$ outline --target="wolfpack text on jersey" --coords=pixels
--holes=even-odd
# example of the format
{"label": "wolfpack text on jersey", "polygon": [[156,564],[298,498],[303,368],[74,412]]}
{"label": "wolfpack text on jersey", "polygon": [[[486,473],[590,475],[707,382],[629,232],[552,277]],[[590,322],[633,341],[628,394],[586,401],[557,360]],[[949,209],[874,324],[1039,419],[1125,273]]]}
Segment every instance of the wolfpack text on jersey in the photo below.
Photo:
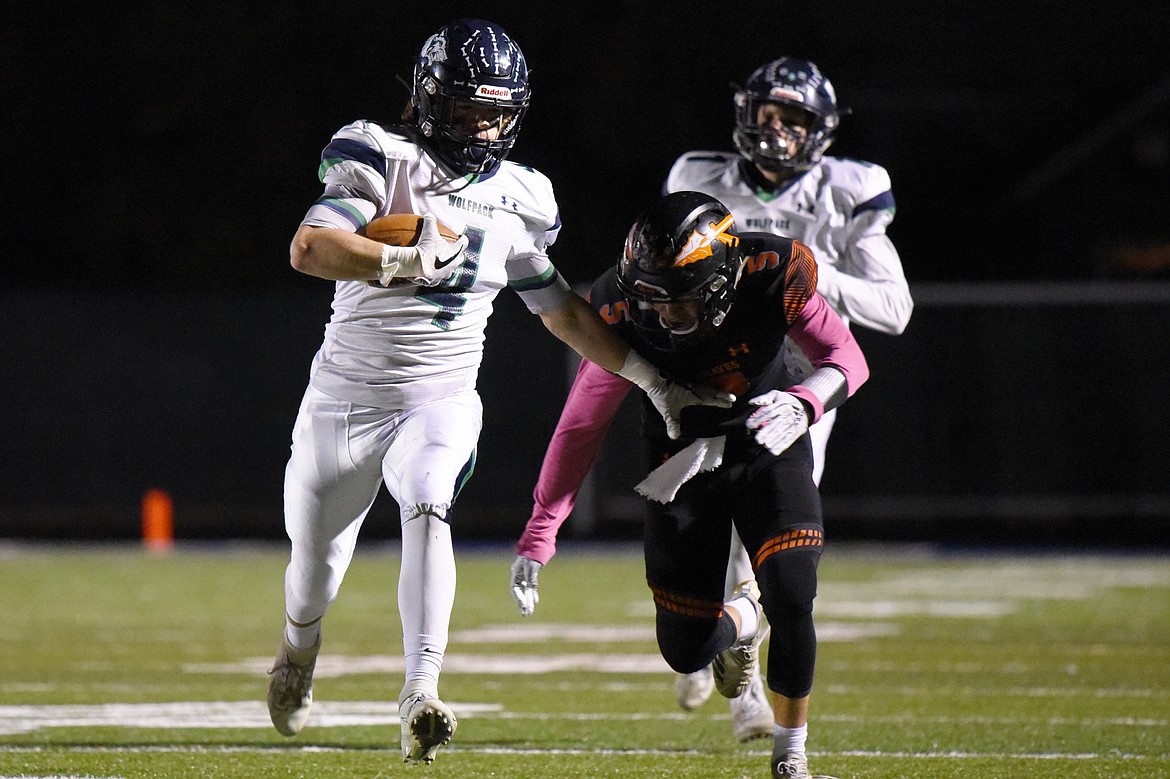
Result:
{"label": "wolfpack text on jersey", "polygon": [[440,286],[428,287],[396,282],[387,287],[363,281],[338,281],[324,341],[312,364],[312,385],[331,396],[363,405],[416,404],[459,390],[474,388],[482,357],[485,327],[496,295],[506,285],[514,289],[533,313],[560,308],[570,289],[546,255],[561,226],[550,180],[531,168],[506,161],[492,174],[451,179],[435,162],[406,136],[365,120],[341,128],[324,149],[319,174],[326,191],[308,211],[302,224],[359,231],[372,219],[391,213],[434,213],[440,223],[469,238],[454,275]]}
{"label": "wolfpack text on jersey", "polygon": [[[843,158],[823,157],[819,163],[778,190],[762,178],[747,161],[734,152],[700,151],[684,154],[675,162],[664,185],[664,193],[693,189],[717,198],[733,213],[738,230],[771,232],[801,241],[811,249],[821,270],[818,290],[847,323],[851,321],[885,333],[900,333],[909,317],[912,303],[900,259],[885,230],[894,218],[895,204],[887,171],[879,165]],[[866,284],[856,283],[849,277],[862,277]]]}

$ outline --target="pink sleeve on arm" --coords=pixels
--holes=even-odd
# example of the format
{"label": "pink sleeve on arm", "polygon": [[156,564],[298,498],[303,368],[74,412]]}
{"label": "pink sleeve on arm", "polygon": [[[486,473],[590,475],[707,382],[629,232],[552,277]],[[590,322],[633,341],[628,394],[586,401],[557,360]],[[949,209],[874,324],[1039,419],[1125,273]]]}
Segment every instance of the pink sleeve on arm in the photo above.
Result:
{"label": "pink sleeve on arm", "polygon": [[619,407],[633,385],[625,379],[609,372],[587,360],[583,359],[546,452],[534,494],[533,512],[517,545],[517,553],[545,565],[554,554],[556,536],[560,526],[572,511],[578,492],[600,449],[607,431]]}
{"label": "pink sleeve on arm", "polygon": [[[830,366],[840,371],[845,376],[849,397],[869,378],[868,366],[860,347],[847,326],[820,294],[814,294],[792,324],[787,334],[810,361],[814,369]],[[789,391],[814,405],[814,423],[824,412],[818,400],[809,393],[794,392],[790,387]]]}

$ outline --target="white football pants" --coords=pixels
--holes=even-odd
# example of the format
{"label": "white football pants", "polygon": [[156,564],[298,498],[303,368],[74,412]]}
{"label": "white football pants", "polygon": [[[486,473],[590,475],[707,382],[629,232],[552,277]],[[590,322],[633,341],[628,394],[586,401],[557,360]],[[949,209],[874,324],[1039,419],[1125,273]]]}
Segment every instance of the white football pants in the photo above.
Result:
{"label": "white football pants", "polygon": [[327,395],[311,387],[305,393],[293,431],[292,453],[286,469],[284,499],[286,531],[291,541],[291,556],[285,577],[286,616],[302,625],[321,618],[334,601],[352,558],[361,526],[383,482],[399,507],[402,535],[398,603],[403,632],[407,680],[437,684],[454,600],[456,576],[448,513],[474,454],[482,423],[482,404],[476,391],[469,390],[410,409],[392,410],[358,406]]}

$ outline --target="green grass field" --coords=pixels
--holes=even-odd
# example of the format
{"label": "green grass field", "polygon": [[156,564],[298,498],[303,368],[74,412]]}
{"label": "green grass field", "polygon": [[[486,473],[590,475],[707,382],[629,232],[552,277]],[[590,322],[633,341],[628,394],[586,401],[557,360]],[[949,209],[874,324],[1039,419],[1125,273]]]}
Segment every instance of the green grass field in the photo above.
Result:
{"label": "green grass field", "polygon": [[[512,552],[504,547],[459,550],[460,583],[442,692],[461,719],[456,738],[430,767],[401,764],[394,698],[401,683],[400,637],[393,594],[398,568],[396,547],[376,546],[360,551],[327,622],[313,717],[298,738],[284,739],[271,728],[263,701],[267,668],[279,640],[284,546],[180,546],[171,554],[154,556],[134,547],[0,546],[0,777],[313,777],[480,777],[767,778],[770,744],[732,741],[726,703],[717,697],[690,714],[673,702],[672,675],[658,657],[639,550],[629,547],[565,549],[542,574],[540,608],[528,621],[517,616],[505,585]],[[921,547],[838,545],[823,556],[817,614],[821,642],[808,749],[813,772],[860,779],[979,777],[1170,777],[1170,555],[939,555]]]}

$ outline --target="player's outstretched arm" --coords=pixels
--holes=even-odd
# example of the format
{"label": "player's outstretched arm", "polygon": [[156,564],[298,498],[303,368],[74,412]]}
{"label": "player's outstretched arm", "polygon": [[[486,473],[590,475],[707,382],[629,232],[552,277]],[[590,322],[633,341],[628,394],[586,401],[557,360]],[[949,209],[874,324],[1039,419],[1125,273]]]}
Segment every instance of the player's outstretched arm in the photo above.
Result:
{"label": "player's outstretched arm", "polygon": [[583,359],[545,454],[533,495],[533,509],[516,547],[518,557],[532,564],[514,563],[510,573],[510,588],[523,616],[529,616],[536,603],[536,572],[554,556],[559,528],[573,509],[578,492],[602,445],[609,426],[630,389],[629,382]]}
{"label": "player's outstretched arm", "polygon": [[542,319],[551,332],[587,359],[635,384],[645,392],[666,423],[668,435],[675,440],[681,433],[680,413],[686,406],[700,404],[730,407],[735,398],[725,392],[700,396],[688,389],[665,378],[659,371],[611,331],[602,318],[580,297],[570,293],[565,305],[553,311],[541,313]]}

